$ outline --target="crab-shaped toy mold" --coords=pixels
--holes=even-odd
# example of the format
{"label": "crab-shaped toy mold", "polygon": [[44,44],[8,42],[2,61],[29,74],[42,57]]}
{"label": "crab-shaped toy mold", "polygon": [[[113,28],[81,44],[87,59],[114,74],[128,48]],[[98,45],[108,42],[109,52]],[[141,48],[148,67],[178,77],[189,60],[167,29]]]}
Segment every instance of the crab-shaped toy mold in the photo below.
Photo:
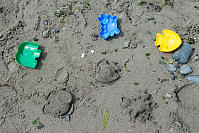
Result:
{"label": "crab-shaped toy mold", "polygon": [[108,38],[109,36],[112,37],[115,35],[113,34],[119,34],[120,32],[118,28],[117,27],[117,21],[118,17],[116,16],[101,14],[101,17],[98,17],[98,21],[100,22],[101,26],[101,30],[99,34],[99,36],[103,38],[104,40]]}

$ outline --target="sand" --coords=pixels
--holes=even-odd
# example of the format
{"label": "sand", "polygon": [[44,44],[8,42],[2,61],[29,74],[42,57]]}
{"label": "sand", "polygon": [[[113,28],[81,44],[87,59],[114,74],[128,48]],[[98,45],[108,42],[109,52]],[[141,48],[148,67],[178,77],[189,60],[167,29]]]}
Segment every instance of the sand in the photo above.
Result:
{"label": "sand", "polygon": [[[199,103],[198,98],[199,94],[198,85],[186,80],[178,71],[174,73],[176,77],[175,81],[171,79],[171,74],[165,69],[165,65],[160,63],[162,56],[168,59],[172,59],[172,53],[161,53],[154,44],[157,33],[161,33],[163,29],[167,29],[172,30],[178,33],[185,43],[189,37],[195,38],[195,43],[191,45],[195,50],[188,63],[193,69],[192,75],[198,75],[199,73],[195,58],[199,48],[199,30],[199,10],[193,6],[199,6],[199,0],[187,0],[171,1],[165,5],[161,0],[147,0],[146,5],[139,5],[140,1],[130,0],[25,0],[0,0],[0,107],[0,132],[3,133],[171,133],[198,133],[199,129]],[[35,69],[20,66],[9,59],[15,56],[17,47],[22,41],[30,41],[40,44],[39,48],[42,52]],[[43,112],[43,108],[50,101],[48,96],[61,91],[65,91],[71,94],[73,98],[71,107],[74,106],[74,110],[70,112],[70,122],[66,121],[65,116],[57,116]],[[100,32],[100,24],[97,19],[102,13],[109,14],[118,16],[118,27],[120,30],[120,34],[106,40],[96,35]],[[103,124],[105,110],[110,112],[105,130]],[[38,118],[44,127],[39,129],[31,122]],[[45,38],[42,35],[45,30],[49,30],[49,37]],[[129,48],[123,48],[125,42],[131,43]],[[60,14],[60,10],[65,10],[64,14]],[[148,59],[146,53],[151,53]],[[177,88],[177,94],[172,91]],[[154,20],[150,18],[154,16]]]}

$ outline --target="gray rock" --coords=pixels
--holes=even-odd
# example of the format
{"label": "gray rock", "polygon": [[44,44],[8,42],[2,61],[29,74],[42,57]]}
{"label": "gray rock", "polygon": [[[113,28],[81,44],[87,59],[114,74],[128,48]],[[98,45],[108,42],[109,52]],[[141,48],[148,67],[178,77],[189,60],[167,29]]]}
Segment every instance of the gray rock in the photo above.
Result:
{"label": "gray rock", "polygon": [[180,69],[180,73],[183,75],[186,75],[192,73],[192,68],[185,64],[186,65],[182,65]]}
{"label": "gray rock", "polygon": [[128,41],[125,41],[124,44],[123,48],[124,46],[124,48],[128,48],[130,44]]}
{"label": "gray rock", "polygon": [[174,73],[171,73],[171,79],[174,80],[175,80],[175,76]]}
{"label": "gray rock", "polygon": [[173,55],[173,59],[177,61],[181,64],[186,64],[188,61],[193,51],[193,49],[189,44],[185,43],[183,43],[181,47],[180,46],[179,50],[176,51]]}
{"label": "gray rock", "polygon": [[43,23],[44,25],[48,25],[48,20],[44,20]]}
{"label": "gray rock", "polygon": [[192,76],[187,76],[186,79],[190,80],[199,85],[199,75],[190,75]]}
{"label": "gray rock", "polygon": [[149,21],[156,19],[153,17],[147,17],[146,20]]}
{"label": "gray rock", "polygon": [[171,72],[174,72],[178,69],[172,64],[167,64],[166,67],[167,70]]}
{"label": "gray rock", "polygon": [[33,40],[35,41],[38,41],[38,38],[36,37],[35,36]]}
{"label": "gray rock", "polygon": [[49,36],[49,32],[50,31],[46,30],[45,31],[44,30],[42,34],[43,38],[48,38]]}
{"label": "gray rock", "polygon": [[55,33],[59,33],[59,29],[55,29]]}
{"label": "gray rock", "polygon": [[67,114],[70,109],[70,108],[72,101],[72,95],[69,93],[65,91],[60,91],[54,94],[50,94],[49,98],[48,99],[48,103],[44,105],[43,109],[43,113],[46,114],[51,114],[55,116],[62,116],[66,114]]}
{"label": "gray rock", "polygon": [[67,122],[70,122],[70,115],[67,114],[65,117]]}

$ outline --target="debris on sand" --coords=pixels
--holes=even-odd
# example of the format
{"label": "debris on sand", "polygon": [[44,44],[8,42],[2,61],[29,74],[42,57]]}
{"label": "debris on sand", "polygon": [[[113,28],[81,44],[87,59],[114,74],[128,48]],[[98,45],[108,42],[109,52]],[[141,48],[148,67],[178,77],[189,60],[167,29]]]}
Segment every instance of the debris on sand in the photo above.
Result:
{"label": "debris on sand", "polygon": [[103,128],[105,129],[107,125],[109,116],[109,112],[107,108],[105,111],[103,123]]}
{"label": "debris on sand", "polygon": [[40,118],[39,117],[37,118],[33,121],[32,120],[32,124],[37,126],[37,130],[38,129],[44,128],[44,124],[42,124],[39,120]]}
{"label": "debris on sand", "polygon": [[185,43],[183,43],[180,49],[176,51],[173,55],[173,59],[174,59],[180,63],[181,64],[186,64],[188,61],[193,51],[193,49],[189,44]]}
{"label": "debris on sand", "polygon": [[168,93],[166,93],[166,97],[168,98],[172,98],[172,95]]}
{"label": "debris on sand", "polygon": [[84,58],[85,57],[85,53],[82,53],[81,57]]}

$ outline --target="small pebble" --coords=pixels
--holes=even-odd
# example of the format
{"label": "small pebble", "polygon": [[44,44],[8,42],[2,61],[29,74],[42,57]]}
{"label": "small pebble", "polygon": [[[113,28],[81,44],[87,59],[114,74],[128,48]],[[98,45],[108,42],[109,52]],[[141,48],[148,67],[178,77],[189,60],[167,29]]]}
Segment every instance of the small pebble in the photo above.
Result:
{"label": "small pebble", "polygon": [[174,80],[175,80],[175,76],[174,73],[171,73],[171,79]]}
{"label": "small pebble", "polygon": [[55,29],[55,33],[59,33],[59,29]]}
{"label": "small pebble", "polygon": [[173,89],[173,93],[177,93],[177,90],[175,89]]}
{"label": "small pebble", "polygon": [[199,58],[198,54],[196,54],[194,58],[194,60],[198,60]]}
{"label": "small pebble", "polygon": [[162,60],[161,63],[163,66],[165,64],[164,60]]}
{"label": "small pebble", "polygon": [[127,40],[125,43],[124,41],[124,48],[128,48],[130,44],[129,43]]}
{"label": "small pebble", "polygon": [[96,33],[93,33],[92,36],[97,38],[98,37],[100,36]]}
{"label": "small pebble", "polygon": [[185,64],[186,65],[182,65],[180,69],[180,73],[183,75],[186,75],[192,73],[192,68]]}
{"label": "small pebble", "polygon": [[42,34],[43,38],[48,38],[49,36],[49,32],[50,31],[46,30],[45,31],[44,30]]}
{"label": "small pebble", "polygon": [[66,117],[65,117],[67,122],[70,122],[70,115],[67,114]]}
{"label": "small pebble", "polygon": [[129,0],[126,0],[126,3],[129,3]]}
{"label": "small pebble", "polygon": [[160,12],[161,11],[161,7],[160,6],[156,6],[155,4],[155,9],[154,7],[155,11]]}
{"label": "small pebble", "polygon": [[172,98],[172,95],[168,93],[166,93],[166,97],[168,98]]}
{"label": "small pebble", "polygon": [[156,19],[153,17],[147,17],[146,20],[149,21]]}
{"label": "small pebble", "polygon": [[48,25],[48,20],[44,20],[43,24],[46,25]]}
{"label": "small pebble", "polygon": [[170,72],[174,72],[178,69],[172,64],[168,64],[167,66],[166,64],[166,69]]}
{"label": "small pebble", "polygon": [[38,41],[38,38],[36,37],[35,36],[33,40],[35,41]]}

